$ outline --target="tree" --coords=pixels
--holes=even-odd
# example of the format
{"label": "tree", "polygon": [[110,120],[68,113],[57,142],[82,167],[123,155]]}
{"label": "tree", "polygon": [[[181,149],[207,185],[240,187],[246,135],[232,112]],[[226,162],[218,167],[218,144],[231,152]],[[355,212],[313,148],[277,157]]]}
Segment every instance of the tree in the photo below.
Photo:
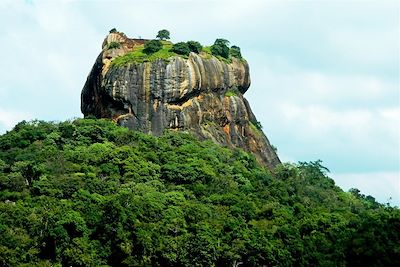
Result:
{"label": "tree", "polygon": [[202,50],[202,46],[199,42],[195,41],[188,41],[187,44],[189,48],[190,51],[196,53],[200,53]]}
{"label": "tree", "polygon": [[213,143],[200,141],[188,134],[171,131],[157,137],[119,127],[110,120],[78,119],[58,124],[38,121],[20,123],[13,129],[0,137],[0,266],[238,266],[400,266],[400,209],[375,202],[374,197],[362,195],[357,188],[345,193],[326,175],[329,171],[319,161],[294,164],[284,163],[269,171],[257,163],[255,157],[241,150],[224,148]]}
{"label": "tree", "polygon": [[162,43],[158,40],[151,40],[145,43],[143,52],[147,54],[152,54],[158,51],[162,48]]}
{"label": "tree", "polygon": [[121,47],[121,44],[119,42],[113,41],[109,43],[107,47],[107,49],[117,49]]}
{"label": "tree", "polygon": [[110,33],[116,33],[117,32],[116,28],[112,28],[109,32]]}
{"label": "tree", "polygon": [[159,31],[158,32],[158,33],[156,37],[157,38],[161,40],[171,39],[170,38],[170,32],[168,30],[164,29]]}
{"label": "tree", "polygon": [[181,55],[187,55],[191,52],[190,51],[188,44],[184,42],[179,42],[175,44],[174,44],[171,49],[170,51]]}
{"label": "tree", "polygon": [[230,51],[231,52],[229,52],[232,57],[238,58],[242,58],[240,47],[236,46],[231,46]]}
{"label": "tree", "polygon": [[211,47],[211,51],[213,55],[218,56],[220,56],[224,58],[228,58],[229,56],[229,49],[228,44],[229,46],[229,41],[225,39],[219,38],[220,39],[216,39],[214,43]]}

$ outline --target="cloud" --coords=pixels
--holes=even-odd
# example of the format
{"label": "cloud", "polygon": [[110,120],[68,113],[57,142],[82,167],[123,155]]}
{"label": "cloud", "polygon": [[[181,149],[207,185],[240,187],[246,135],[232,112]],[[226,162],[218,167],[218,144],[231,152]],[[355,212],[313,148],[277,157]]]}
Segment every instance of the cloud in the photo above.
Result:
{"label": "cloud", "polygon": [[345,3],[341,1],[191,1],[180,0],[168,1],[34,1],[0,0],[0,22],[4,25],[1,37],[0,48],[2,52],[0,95],[0,129],[10,129],[18,120],[30,118],[49,120],[60,120],[80,116],[80,91],[99,52],[104,37],[110,29],[115,27],[133,37],[153,38],[162,27],[171,31],[172,41],[197,40],[204,44],[211,44],[216,38],[223,37],[242,48],[242,53],[251,65],[252,86],[246,95],[271,142],[277,147],[282,158],[292,161],[304,161],[320,159],[335,173],[392,172],[399,170],[399,77],[400,65],[399,4],[394,1],[349,1]]}
{"label": "cloud", "polygon": [[285,158],[304,161],[322,159],[328,167],[337,172],[386,171],[400,170],[399,162],[400,136],[400,116],[398,83],[378,76],[341,74],[324,71],[313,71],[293,66],[286,60],[279,57],[270,57],[256,54],[251,56],[250,60],[254,58],[257,63],[266,62],[261,69],[252,70],[252,88],[245,94],[251,103],[256,115],[261,122],[271,142],[278,148],[278,152]]}
{"label": "cloud", "polygon": [[377,201],[381,203],[389,203],[394,206],[400,206],[400,172],[373,172],[371,173],[345,173],[331,174],[332,178],[334,179],[336,184],[346,191],[352,188],[356,188],[360,190],[362,194],[367,195],[371,195],[376,198]]}
{"label": "cloud", "polygon": [[310,70],[297,65],[280,56],[273,56],[256,53],[249,54],[249,62],[262,67],[256,69],[252,68],[252,87],[249,92],[251,96],[254,93],[260,94],[267,92],[278,98],[293,99],[298,103],[307,103],[312,102],[330,106],[343,107],[354,107],[361,106],[376,107],[388,105],[397,106],[400,94],[398,81],[390,79],[377,75],[351,73],[338,73],[325,70]]}
{"label": "cloud", "polygon": [[[391,27],[393,28],[382,30],[384,29],[375,29],[371,31],[371,29],[355,28],[357,29],[343,29],[331,31],[329,34],[328,39],[333,49],[337,51],[336,55],[340,55],[341,59],[335,59],[344,62],[348,62],[351,58],[352,64],[357,64],[361,68],[364,66],[373,66],[376,68],[384,68],[389,65],[393,66],[398,62],[399,56],[399,48],[395,45],[399,43],[400,36],[396,27]],[[389,50],[394,52],[394,54],[386,52]]]}
{"label": "cloud", "polygon": [[80,116],[80,92],[92,65],[98,53],[103,37],[103,33],[97,33],[93,26],[76,6],[67,1],[61,2],[37,1],[27,4],[22,1],[5,1],[0,4],[1,22],[10,26],[3,29],[0,45],[0,49],[3,51],[0,72],[3,73],[0,88],[0,106],[4,109],[17,109],[22,111],[29,110],[31,117],[48,120],[61,120],[73,117]]}

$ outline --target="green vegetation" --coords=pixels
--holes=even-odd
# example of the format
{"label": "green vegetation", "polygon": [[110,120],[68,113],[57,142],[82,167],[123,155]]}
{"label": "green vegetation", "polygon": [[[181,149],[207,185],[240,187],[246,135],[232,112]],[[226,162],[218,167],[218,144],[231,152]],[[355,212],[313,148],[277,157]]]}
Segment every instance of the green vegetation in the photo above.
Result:
{"label": "green vegetation", "polygon": [[252,127],[253,125],[257,130],[262,131],[262,127],[263,128],[261,123],[260,122],[256,120],[253,120],[250,122]]}
{"label": "green vegetation", "polygon": [[192,41],[185,42],[179,42],[173,45],[171,51],[172,52],[176,53],[176,54],[188,56],[190,52],[193,52],[199,54],[202,50],[203,47],[202,46],[199,42],[193,41]]}
{"label": "green vegetation", "polygon": [[[209,47],[203,47],[198,41],[179,42],[175,44],[164,40],[169,39],[169,31],[164,29],[159,31],[157,35],[157,39],[149,40],[143,45],[135,46],[132,51],[124,55],[114,58],[111,64],[113,66],[119,66],[131,63],[136,63],[151,62],[157,59],[168,60],[170,57],[179,55],[180,56],[186,57],[192,52],[196,53],[207,59],[211,59],[213,55],[218,59],[228,64],[232,63],[232,57],[235,57],[243,61],[239,47],[233,45],[229,50],[229,41],[225,39],[217,39],[213,45]],[[111,42],[107,48],[108,49],[120,48],[120,44],[117,42]],[[111,32],[117,32],[115,28],[109,31]]]}
{"label": "green vegetation", "polygon": [[190,51],[198,54],[202,51],[203,47],[202,46],[199,42],[195,41],[188,41],[187,44],[189,48]]}
{"label": "green vegetation", "polygon": [[226,97],[237,96],[237,90],[229,90],[225,92],[225,95]]}
{"label": "green vegetation", "polygon": [[107,45],[107,49],[114,49],[122,47],[120,46],[122,45],[118,42],[114,41],[112,42],[111,42]]}
{"label": "green vegetation", "polygon": [[327,170],[319,161],[295,164],[283,164],[271,172],[258,165],[254,157],[240,150],[230,150],[208,142],[201,142],[186,134],[168,132],[158,138],[122,128],[107,120],[80,119],[57,124],[38,121],[20,123],[11,131],[0,137],[0,266],[234,266],[240,262],[244,266],[400,266],[400,209],[377,203],[371,196],[365,196],[355,189],[348,193],[341,191],[326,174]]}
{"label": "green vegetation", "polygon": [[133,51],[126,54],[122,56],[116,57],[111,63],[112,66],[120,66],[125,65],[131,63],[137,63],[150,62],[154,61],[158,59],[166,60],[167,61],[170,57],[174,56],[178,55],[177,54],[170,51],[172,47],[172,43],[167,41],[161,41],[162,47],[161,49],[154,53],[150,54],[145,53],[144,50],[144,45],[140,45],[135,47]]}
{"label": "green vegetation", "polygon": [[240,59],[242,58],[240,47],[236,46],[231,46],[230,50],[229,51],[230,56]]}
{"label": "green vegetation", "polygon": [[117,32],[116,28],[112,28],[109,32],[110,33],[117,33]]}
{"label": "green vegetation", "polygon": [[230,48],[228,47],[229,43],[229,41],[225,39],[216,39],[216,40],[212,46],[210,47],[210,51],[212,55],[223,61],[227,63],[232,63],[232,57],[239,58],[237,59],[243,60],[242,57],[240,49],[238,46],[233,46]]}
{"label": "green vegetation", "polygon": [[145,43],[144,46],[143,52],[148,55],[152,54],[162,49],[163,47],[163,45],[161,41],[157,40],[150,40]]}
{"label": "green vegetation", "polygon": [[219,56],[223,58],[228,59],[229,57],[229,49],[228,44],[229,46],[229,41],[225,39],[216,39],[214,43],[211,47],[211,51],[214,56]]}
{"label": "green vegetation", "polygon": [[184,55],[188,56],[191,51],[189,48],[188,44],[184,42],[179,42],[175,44],[174,43],[170,51],[180,55]]}
{"label": "green vegetation", "polygon": [[165,40],[170,39],[170,32],[168,30],[164,29],[162,30],[160,30],[157,35],[156,38],[157,38],[161,40]]}
{"label": "green vegetation", "polygon": [[249,126],[256,135],[260,136],[264,133],[262,133],[262,129],[260,128],[252,122],[251,123],[250,121]]}
{"label": "green vegetation", "polygon": [[211,47],[209,46],[205,46],[202,48],[202,52],[200,54],[201,57],[205,59],[211,59],[212,57]]}
{"label": "green vegetation", "polygon": [[210,46],[205,46],[202,48],[202,52],[209,55],[212,55],[211,48]]}

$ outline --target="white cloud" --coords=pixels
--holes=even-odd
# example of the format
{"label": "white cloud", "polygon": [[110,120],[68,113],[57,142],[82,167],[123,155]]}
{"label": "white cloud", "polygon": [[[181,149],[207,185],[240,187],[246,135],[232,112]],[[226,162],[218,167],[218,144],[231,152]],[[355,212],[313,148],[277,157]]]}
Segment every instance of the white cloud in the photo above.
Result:
{"label": "white cloud", "polygon": [[316,154],[324,158],[324,160],[332,164],[334,168],[351,168],[359,170],[375,169],[376,170],[399,169],[398,161],[399,157],[400,117],[388,117],[384,115],[389,110],[333,110],[325,107],[317,106],[311,106],[303,107],[289,104],[281,106],[276,113],[284,115],[280,118],[286,135],[283,139],[289,139],[296,140],[300,150],[295,152],[297,157],[307,155],[308,151],[314,151],[310,156]]}
{"label": "white cloud", "polygon": [[308,105],[310,106],[301,106],[291,103],[281,103],[277,112],[282,115],[283,121],[288,125],[302,124],[301,128],[298,129],[297,134],[301,133],[303,137],[307,137],[311,139],[318,138],[325,138],[326,135],[331,136],[337,135],[348,140],[353,142],[358,140],[362,142],[369,138],[381,138],[387,141],[391,140],[396,142],[400,132],[399,126],[400,122],[400,108],[395,108],[375,110],[364,109],[336,110],[322,106]]}
{"label": "white cloud", "polygon": [[[399,50],[396,44],[399,44],[400,36],[398,32],[398,27],[391,27],[393,28],[383,30],[378,28],[373,30],[369,29],[356,28],[350,29],[337,29],[329,32],[328,40],[333,49],[337,51],[336,55],[337,59],[345,62],[352,60],[353,65],[355,63],[359,65],[381,67],[385,66],[389,64],[394,65],[399,59]],[[387,52],[392,51],[396,54],[389,53]]]}
{"label": "white cloud", "polygon": [[360,190],[362,194],[367,195],[372,195],[375,199],[381,203],[389,203],[395,206],[400,206],[400,172],[373,172],[371,173],[340,173],[336,174],[332,173],[330,176],[334,179],[336,184],[342,188],[343,190],[347,191],[351,188],[356,188]]}
{"label": "white cloud", "polygon": [[26,4],[22,1],[6,1],[0,3],[1,21],[9,27],[4,27],[1,38],[0,48],[3,52],[0,67],[0,72],[3,73],[0,88],[0,107],[9,110],[19,109],[23,112],[28,110],[32,117],[47,120],[62,120],[80,115],[80,92],[92,65],[99,52],[103,38],[103,33],[98,33],[89,20],[73,2],[36,1],[31,4]]}
{"label": "white cloud", "polygon": [[4,26],[0,39],[0,49],[2,53],[0,96],[0,129],[9,129],[20,119],[35,118],[50,120],[62,120],[80,115],[80,91],[100,49],[102,41],[108,30],[115,27],[130,36],[154,37],[159,29],[166,28],[170,30],[173,41],[193,39],[208,45],[221,36],[242,47],[243,54],[251,65],[252,86],[246,95],[272,143],[277,147],[283,158],[291,161],[323,159],[329,168],[336,172],[359,172],[363,171],[386,172],[397,170],[399,158],[399,73],[399,3],[383,1],[318,1],[179,1],[62,1],[32,1],[2,0],[0,4],[0,20]]}
{"label": "white cloud", "polygon": [[294,66],[283,57],[269,57],[264,55],[254,54],[249,59],[255,59],[256,64],[260,65],[264,62],[263,68],[252,70],[252,86],[246,94],[256,115],[261,122],[271,142],[278,148],[278,152],[286,158],[304,161],[322,159],[327,166],[335,172],[386,171],[399,170],[400,150],[400,126],[399,85],[396,81],[386,80],[379,76],[342,74],[325,71],[313,71]]}
{"label": "white cloud", "polygon": [[[369,107],[386,106],[387,104],[396,105],[399,103],[399,86],[398,81],[387,80],[378,76],[354,74],[350,73],[346,74],[332,73],[328,71],[307,70],[298,66],[295,66],[281,57],[270,57],[263,55],[251,54],[249,61],[253,60],[258,65],[263,67],[259,69],[252,69],[252,88],[250,88],[248,95],[253,96],[267,93],[272,94],[275,100],[292,99],[298,103],[306,104],[313,103],[317,103],[321,105],[340,107]],[[264,92],[255,91],[261,87]]]}

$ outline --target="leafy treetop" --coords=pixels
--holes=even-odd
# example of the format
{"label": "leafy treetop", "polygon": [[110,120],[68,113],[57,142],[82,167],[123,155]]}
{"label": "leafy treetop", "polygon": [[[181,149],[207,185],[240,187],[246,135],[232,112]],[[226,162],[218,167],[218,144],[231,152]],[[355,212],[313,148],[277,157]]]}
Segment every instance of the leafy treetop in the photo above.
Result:
{"label": "leafy treetop", "polygon": [[398,246],[400,239],[400,209],[377,203],[372,197],[362,195],[356,188],[349,193],[341,191],[327,175],[327,170],[320,161],[281,165],[270,172],[255,162],[254,157],[238,149],[232,150],[218,146],[209,141],[201,142],[188,134],[168,132],[156,137],[128,130],[107,120],[78,119],[59,123],[36,121],[19,123],[12,131],[0,136],[0,266],[235,266],[239,262],[245,267],[258,266],[400,266],[400,253]]}
{"label": "leafy treetop", "polygon": [[168,30],[164,29],[162,30],[160,30],[157,35],[156,38],[157,38],[161,40],[166,40],[170,39],[170,32]]}
{"label": "leafy treetop", "polygon": [[242,58],[240,47],[236,46],[231,46],[230,50],[229,52],[232,57],[235,57],[240,59],[241,58]]}
{"label": "leafy treetop", "polygon": [[218,56],[220,56],[226,59],[230,58],[229,57],[229,49],[228,44],[229,46],[229,41],[225,39],[223,39],[219,38],[221,39],[216,39],[214,43],[211,47],[211,51],[213,55]]}
{"label": "leafy treetop", "polygon": [[186,42],[188,46],[190,51],[195,53],[199,53],[201,52],[203,47],[202,46],[199,42],[195,41],[189,41],[187,42]]}
{"label": "leafy treetop", "polygon": [[187,43],[183,42],[180,42],[176,43],[172,46],[171,51],[177,54],[182,55],[188,55],[191,51]]}
{"label": "leafy treetop", "polygon": [[163,46],[161,42],[162,41],[156,40],[151,40],[145,43],[143,52],[147,54],[152,54],[160,50]]}

